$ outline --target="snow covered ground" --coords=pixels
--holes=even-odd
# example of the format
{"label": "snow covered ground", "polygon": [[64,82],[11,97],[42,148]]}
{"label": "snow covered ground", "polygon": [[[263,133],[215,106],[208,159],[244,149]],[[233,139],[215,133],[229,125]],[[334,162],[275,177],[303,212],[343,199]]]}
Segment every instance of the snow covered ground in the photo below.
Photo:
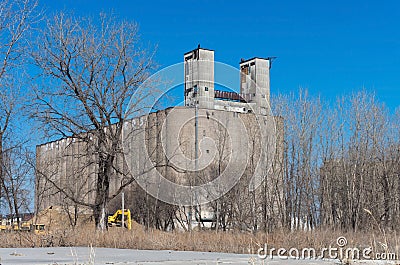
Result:
{"label": "snow covered ground", "polygon": [[338,264],[338,262],[317,260],[290,260],[268,259],[263,261],[257,258],[257,255],[246,255],[240,254],[218,253],[173,251],[163,250],[158,251],[150,250],[113,249],[107,248],[90,248],[79,247],[75,248],[0,248],[0,265],[20,265],[29,264],[36,265],[87,264],[105,265],[136,264],[148,265],[163,264],[170,265],[174,264],[179,265],[189,264],[206,265],[237,265],[245,264],[298,265],[312,264],[319,265],[325,265]]}

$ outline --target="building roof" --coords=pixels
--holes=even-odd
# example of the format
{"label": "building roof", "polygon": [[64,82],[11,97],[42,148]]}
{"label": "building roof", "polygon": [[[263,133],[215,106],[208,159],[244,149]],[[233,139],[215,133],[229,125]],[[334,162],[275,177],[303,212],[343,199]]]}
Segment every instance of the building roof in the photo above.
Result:
{"label": "building roof", "polygon": [[267,60],[271,61],[277,57],[265,57],[267,58],[260,57],[252,57],[254,58],[246,59],[247,60],[242,59],[240,62],[240,64],[241,64],[257,59]]}
{"label": "building roof", "polygon": [[185,53],[183,54],[186,55],[193,52],[193,51],[201,49],[204,50],[210,51],[214,51],[215,50],[205,48],[198,46],[198,47],[192,50]]}

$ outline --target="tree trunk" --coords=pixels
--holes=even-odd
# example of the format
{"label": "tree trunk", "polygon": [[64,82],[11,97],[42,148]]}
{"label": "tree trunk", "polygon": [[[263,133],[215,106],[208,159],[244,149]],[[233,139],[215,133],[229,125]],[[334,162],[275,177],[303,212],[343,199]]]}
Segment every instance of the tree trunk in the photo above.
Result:
{"label": "tree trunk", "polygon": [[[3,131],[0,130],[0,198],[3,196],[5,196],[8,204],[9,210],[10,215],[11,213],[11,217],[13,220],[13,207],[10,195],[10,193],[8,192],[6,184],[3,170],[4,166],[4,161],[3,148],[2,144],[3,144]],[[4,195],[3,193],[4,191]]]}
{"label": "tree trunk", "polygon": [[20,216],[18,204],[18,195],[16,190],[15,189],[14,184],[12,178],[12,176],[10,176],[11,181],[11,185],[13,196],[14,210],[15,216],[17,219],[17,224],[19,228],[20,226]]}
{"label": "tree trunk", "polygon": [[107,207],[109,196],[110,177],[112,172],[114,158],[110,155],[107,155],[107,157],[103,157],[102,155],[99,155],[99,169],[97,180],[95,200],[95,204],[93,208],[93,215],[95,220],[95,224],[98,229],[104,228],[100,226],[102,218],[106,218],[102,215],[103,213],[103,209],[106,209]]}

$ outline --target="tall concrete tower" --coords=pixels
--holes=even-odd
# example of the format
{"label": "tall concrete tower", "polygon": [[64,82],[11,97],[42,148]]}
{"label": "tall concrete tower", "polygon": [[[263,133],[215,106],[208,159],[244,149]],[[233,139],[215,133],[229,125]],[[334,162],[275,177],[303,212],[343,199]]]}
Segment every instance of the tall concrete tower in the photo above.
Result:
{"label": "tall concrete tower", "polygon": [[240,63],[240,71],[241,75],[240,82],[240,92],[248,103],[255,103],[255,110],[258,114],[265,115],[269,114],[270,92],[270,72],[271,58],[260,58],[256,57],[248,60],[242,60]]}
{"label": "tall concrete tower", "polygon": [[198,48],[184,54],[184,58],[185,92],[185,106],[195,106],[197,103],[199,108],[214,109],[214,51],[212,50],[201,48],[199,44]]}

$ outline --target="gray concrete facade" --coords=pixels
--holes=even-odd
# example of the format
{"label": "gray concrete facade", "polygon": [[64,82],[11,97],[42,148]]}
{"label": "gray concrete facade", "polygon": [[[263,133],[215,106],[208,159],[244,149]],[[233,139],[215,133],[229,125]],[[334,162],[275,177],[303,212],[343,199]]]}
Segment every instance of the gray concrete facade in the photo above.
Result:
{"label": "gray concrete facade", "polygon": [[[165,109],[126,121],[124,125],[123,152],[116,159],[116,171],[112,173],[110,187],[111,194],[122,184],[135,176],[136,182],[125,189],[126,194],[134,190],[133,185],[139,184],[143,190],[165,202],[178,205],[201,204],[210,201],[224,189],[228,190],[244,179],[248,182],[246,188],[263,186],[263,191],[257,192],[260,202],[267,191],[271,192],[279,184],[266,188],[267,180],[279,183],[283,173],[278,169],[283,157],[283,126],[281,118],[270,115],[269,106],[270,84],[269,79],[270,59],[254,58],[240,63],[240,93],[214,90],[214,51],[198,47],[184,55],[184,88],[185,106]],[[91,145],[73,138],[67,138],[37,146],[36,201],[40,210],[52,205],[61,205],[67,201],[60,188],[88,203],[93,203],[98,166]],[[187,186],[201,186],[198,197],[194,197],[181,187]],[[247,193],[239,203],[243,204],[243,216],[247,209],[245,205],[251,198]],[[175,184],[159,181],[163,178]]]}

